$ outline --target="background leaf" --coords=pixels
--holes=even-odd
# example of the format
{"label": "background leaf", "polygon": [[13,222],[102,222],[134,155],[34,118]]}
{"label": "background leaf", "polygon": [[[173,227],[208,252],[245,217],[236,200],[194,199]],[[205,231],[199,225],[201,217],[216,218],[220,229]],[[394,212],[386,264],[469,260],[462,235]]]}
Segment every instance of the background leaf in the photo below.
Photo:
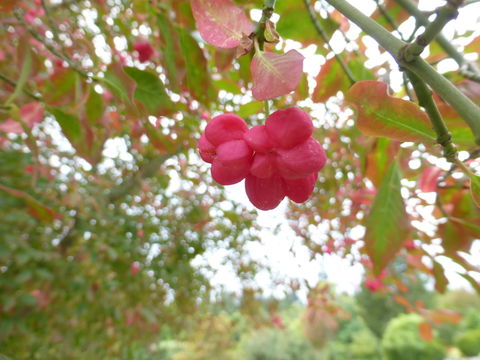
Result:
{"label": "background leaf", "polygon": [[365,244],[366,250],[373,264],[374,272],[379,275],[381,270],[390,262],[401,248],[409,232],[409,222],[404,203],[401,194],[400,176],[397,162],[394,162],[387,173],[379,190],[376,196],[370,212],[368,216],[366,225]]}
{"label": "background leaf", "polygon": [[427,114],[423,111],[415,103],[388,95],[387,91],[388,85],[382,82],[365,80],[358,82],[351,87],[346,94],[346,99],[357,111],[357,126],[364,134],[372,136],[382,136],[401,141],[417,141],[429,143],[435,143],[435,134],[430,124]]}

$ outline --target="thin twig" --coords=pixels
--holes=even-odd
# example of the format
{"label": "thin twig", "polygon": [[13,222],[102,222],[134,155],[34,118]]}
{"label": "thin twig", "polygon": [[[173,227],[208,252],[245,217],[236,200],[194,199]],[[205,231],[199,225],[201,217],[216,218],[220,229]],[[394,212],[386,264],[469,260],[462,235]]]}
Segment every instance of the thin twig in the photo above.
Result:
{"label": "thin twig", "polygon": [[83,77],[90,80],[96,80],[95,76],[91,76],[83,70],[72,60],[67,56],[66,56],[60,52],[53,46],[42,36],[32,27],[28,24],[24,20],[21,13],[18,11],[14,11],[14,15],[28,31],[31,35],[33,37],[40,42],[55,56],[64,61],[75,71]]}
{"label": "thin twig", "polygon": [[400,51],[406,44],[401,40],[397,38],[376,22],[364,14],[345,0],[325,0],[356,24],[367,34],[375,39],[381,47],[387,50],[400,65],[416,74],[456,110],[469,126],[474,134],[476,143],[480,145],[480,107],[465,95],[447,79],[436,71],[431,65],[419,57],[411,63],[403,62],[400,56]]}
{"label": "thin twig", "polygon": [[[460,68],[467,67],[467,69],[475,74],[480,74],[480,71],[475,64],[467,61],[462,53],[457,50],[450,41],[446,38],[440,33],[437,36],[435,40],[446,53],[458,64]],[[410,15],[414,17],[417,22],[418,23],[426,27],[429,23],[428,17],[424,13],[418,9],[417,5],[410,0],[395,0],[395,2],[407,11]]]}
{"label": "thin twig", "polygon": [[374,0],[374,1],[376,4],[378,9],[389,25],[399,34],[400,38],[404,41],[406,41],[406,40],[403,35],[403,33],[398,30],[398,26],[395,22],[395,21],[390,15],[383,5],[381,4],[380,4],[379,0]]}
{"label": "thin twig", "polygon": [[356,80],[353,74],[338,53],[336,53],[330,43],[330,40],[322,26],[316,17],[312,8],[308,0],[304,0],[305,6],[309,14],[311,20],[317,32],[326,44],[328,48],[333,54],[337,61],[348,78],[351,84],[351,85],[355,84]]}
{"label": "thin twig", "polygon": [[266,22],[270,19],[273,14],[276,0],[265,0],[264,5],[262,11],[262,16],[258,24],[257,30],[256,31],[258,44],[260,49],[263,50],[264,43],[265,41],[265,36]]}
{"label": "thin twig", "polygon": [[[13,87],[15,87],[17,86],[16,82],[12,80],[3,74],[0,73],[0,80],[2,80],[7,83]],[[36,95],[32,92],[27,89],[23,88],[22,90],[25,94],[38,101],[42,101],[42,99],[40,96]]]}
{"label": "thin twig", "polygon": [[417,58],[432,41],[437,37],[448,22],[454,19],[458,16],[458,3],[449,2],[436,10],[437,15],[435,19],[427,25],[424,32],[415,39],[415,41],[405,46],[402,52],[403,60],[410,62]]}

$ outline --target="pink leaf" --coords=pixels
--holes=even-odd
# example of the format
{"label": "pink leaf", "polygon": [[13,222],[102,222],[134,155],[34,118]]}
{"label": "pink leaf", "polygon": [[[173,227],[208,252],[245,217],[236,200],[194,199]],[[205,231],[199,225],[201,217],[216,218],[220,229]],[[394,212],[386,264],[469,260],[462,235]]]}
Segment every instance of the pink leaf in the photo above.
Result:
{"label": "pink leaf", "polygon": [[[44,110],[41,103],[37,102],[32,102],[21,107],[20,112],[20,117],[25,124],[31,129],[36,123],[42,122],[44,115]],[[7,119],[6,121],[0,124],[0,131],[19,134],[25,132],[21,124],[13,119]]]}
{"label": "pink leaf", "polygon": [[266,100],[285,95],[296,89],[301,79],[303,71],[303,63],[304,57],[297,50],[291,50],[284,55],[268,52],[256,52],[251,64],[251,70],[253,81],[253,94],[254,98],[260,101]]}
{"label": "pink leaf", "polygon": [[437,190],[437,182],[440,175],[442,171],[443,170],[437,167],[433,166],[428,168],[423,172],[419,182],[419,187],[421,191],[426,193],[429,192],[436,192]]}
{"label": "pink leaf", "polygon": [[243,10],[238,7],[230,0],[191,0],[191,8],[200,34],[205,41],[212,45],[222,48],[234,48],[239,45],[243,35],[250,35],[254,30],[254,24],[248,19]]}

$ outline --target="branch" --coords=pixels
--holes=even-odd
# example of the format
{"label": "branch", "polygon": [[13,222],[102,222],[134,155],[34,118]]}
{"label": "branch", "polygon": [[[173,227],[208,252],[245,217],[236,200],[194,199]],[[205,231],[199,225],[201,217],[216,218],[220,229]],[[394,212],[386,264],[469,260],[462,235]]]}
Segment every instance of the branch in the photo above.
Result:
{"label": "branch", "polygon": [[114,203],[118,201],[141,185],[142,180],[149,178],[156,174],[159,169],[163,164],[167,160],[181,151],[182,150],[178,150],[178,151],[161,155],[156,157],[145,164],[135,173],[128,178],[115,188],[112,189],[107,199],[112,203]]}
{"label": "branch", "polygon": [[432,92],[418,76],[412,72],[407,70],[406,72],[416,93],[419,103],[426,111],[432,123],[434,130],[437,135],[437,142],[442,146],[445,158],[452,163],[455,163],[456,159],[457,151],[451,140],[452,140],[451,134],[448,129],[432,97]]}
{"label": "branch", "polygon": [[479,3],[480,1],[480,0],[468,0],[464,2],[462,6],[463,7],[474,4],[475,3]]}
{"label": "branch", "polygon": [[440,33],[446,24],[458,16],[458,4],[449,3],[436,10],[437,15],[434,21],[433,21],[427,25],[423,34],[419,35],[413,43],[406,45],[403,52],[403,59],[408,62],[412,61],[421,54],[424,50]]}
{"label": "branch", "polygon": [[[17,83],[9,78],[5,75],[1,73],[0,74],[0,80],[2,80],[7,83],[13,87],[17,87]],[[24,88],[22,90],[25,94],[38,101],[42,101],[42,99],[40,96],[36,95],[32,92]]]}
{"label": "branch", "polygon": [[407,44],[391,34],[381,26],[344,0],[325,0],[331,5],[356,24],[367,34],[372,37],[386,50],[392,55],[399,65],[413,72],[425,82],[458,112],[470,127],[476,139],[477,144],[480,144],[480,107],[462,93],[448,80],[440,74],[429,64],[422,59],[418,58],[411,62],[405,62],[401,60],[400,51]]}
{"label": "branch", "polygon": [[348,67],[343,61],[340,55],[335,52],[330,43],[330,40],[327,35],[321,24],[315,16],[314,12],[308,0],[304,0],[305,6],[309,14],[311,20],[316,30],[320,36],[326,44],[328,48],[334,55],[337,61],[348,78],[352,86],[356,81],[354,76]]}
{"label": "branch", "polygon": [[260,49],[263,50],[263,46],[265,41],[265,34],[264,34],[266,26],[266,22],[270,19],[273,14],[276,0],[265,0],[264,5],[262,11],[262,16],[260,20],[256,31],[258,44],[259,44]]}
{"label": "branch", "polygon": [[[480,70],[473,64],[467,61],[461,53],[440,33],[435,39],[441,47],[450,57],[456,61],[460,68],[466,67],[470,71],[477,74],[480,74]],[[422,25],[427,26],[429,23],[427,16],[425,16],[423,12],[418,9],[416,5],[410,0],[395,0],[397,4],[404,8],[408,13],[416,19],[416,21]]]}

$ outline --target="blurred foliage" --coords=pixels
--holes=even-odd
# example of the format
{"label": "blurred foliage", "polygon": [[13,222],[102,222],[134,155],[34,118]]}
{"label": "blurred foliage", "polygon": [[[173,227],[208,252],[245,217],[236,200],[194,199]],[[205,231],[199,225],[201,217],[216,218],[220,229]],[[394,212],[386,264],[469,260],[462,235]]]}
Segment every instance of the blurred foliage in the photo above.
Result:
{"label": "blurred foliage", "polygon": [[480,328],[473,330],[469,330],[459,335],[455,340],[455,344],[461,351],[465,356],[475,356],[480,354]]}
{"label": "blurred foliage", "polygon": [[390,321],[386,329],[382,342],[382,348],[385,355],[388,360],[406,360],[410,359],[429,360],[442,360],[445,356],[445,349],[436,341],[425,341],[420,335],[420,330],[419,326],[423,320],[418,314],[402,314]]}

